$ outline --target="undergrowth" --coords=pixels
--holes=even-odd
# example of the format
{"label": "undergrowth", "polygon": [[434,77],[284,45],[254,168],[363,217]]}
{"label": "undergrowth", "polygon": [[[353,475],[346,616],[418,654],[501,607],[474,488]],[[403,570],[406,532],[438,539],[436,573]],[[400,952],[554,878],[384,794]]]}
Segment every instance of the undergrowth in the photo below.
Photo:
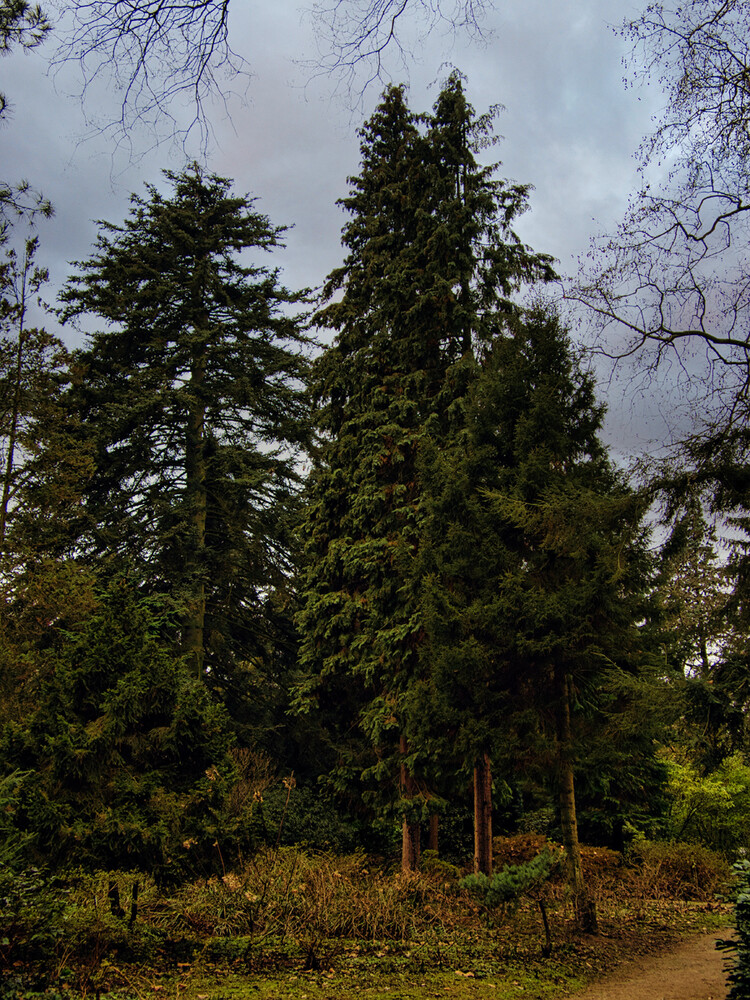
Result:
{"label": "undergrowth", "polygon": [[[49,877],[38,871],[0,876],[0,983],[0,1000],[39,995],[131,997],[152,993],[152,984],[187,976],[193,983],[206,975],[346,976],[348,981],[377,974],[418,978],[453,975],[474,979],[506,976],[512,962],[537,970],[537,976],[570,979],[597,964],[582,958],[560,869],[549,853],[534,861],[545,844],[526,845],[527,859],[511,841],[497,845],[497,863],[503,882],[514,888],[511,907],[477,894],[477,885],[452,865],[432,862],[422,874],[406,875],[383,862],[363,854],[312,853],[296,848],[263,849],[237,869],[167,890],[143,872],[68,872]],[[693,849],[642,846],[627,858],[597,849],[584,850],[584,864],[596,893],[600,920],[608,935],[641,935],[646,948],[660,927],[670,933],[712,920],[718,913],[712,892],[727,876],[727,866],[719,857]]]}

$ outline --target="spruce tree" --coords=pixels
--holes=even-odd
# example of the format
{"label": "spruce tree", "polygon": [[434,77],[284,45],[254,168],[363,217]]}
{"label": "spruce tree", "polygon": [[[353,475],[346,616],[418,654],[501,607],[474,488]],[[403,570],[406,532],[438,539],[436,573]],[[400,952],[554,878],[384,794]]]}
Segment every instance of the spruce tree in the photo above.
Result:
{"label": "spruce tree", "polygon": [[262,652],[271,626],[262,610],[270,589],[283,585],[289,568],[289,518],[299,480],[294,454],[304,435],[302,385],[307,369],[302,353],[305,339],[287,306],[299,300],[279,283],[278,272],[258,262],[259,254],[279,247],[283,232],[255,209],[250,198],[230,194],[230,182],[193,166],[179,174],[164,172],[173,190],[168,197],[149,185],[147,199],[133,195],[130,215],[121,226],[103,222],[93,257],[80,264],[62,294],[64,318],[91,317],[103,324],[75,361],[84,374],[71,401],[80,415],[85,439],[94,443],[95,467],[83,497],[90,524],[77,546],[92,557],[138,566],[149,588],[169,591],[183,606],[181,646],[199,676],[207,666],[213,683],[230,684],[232,664]]}
{"label": "spruce tree", "polygon": [[[412,743],[403,701],[423,669],[424,623],[419,604],[419,553],[423,543],[424,485],[421,456],[428,436],[442,440],[454,427],[461,401],[476,370],[475,349],[501,327],[512,308],[508,296],[525,281],[551,275],[550,260],[521,245],[511,228],[514,217],[525,208],[525,191],[493,179],[494,168],[480,167],[474,152],[491,131],[491,118],[477,118],[464,96],[460,77],[454,74],[441,92],[433,115],[417,118],[407,109],[402,88],[390,88],[361,133],[362,166],[343,205],[352,216],[342,235],[349,253],[343,266],[331,275],[324,293],[329,302],[316,314],[319,325],[336,331],[336,341],[315,365],[313,382],[318,440],[303,527],[306,555],[301,615],[302,661],[322,702],[334,691],[346,692],[358,737],[350,741],[348,769],[361,781],[373,780],[382,797],[403,815],[402,861],[405,868],[417,867],[419,851],[419,820],[428,795],[420,774],[419,747]],[[523,263],[511,273],[499,245],[508,245]]]}

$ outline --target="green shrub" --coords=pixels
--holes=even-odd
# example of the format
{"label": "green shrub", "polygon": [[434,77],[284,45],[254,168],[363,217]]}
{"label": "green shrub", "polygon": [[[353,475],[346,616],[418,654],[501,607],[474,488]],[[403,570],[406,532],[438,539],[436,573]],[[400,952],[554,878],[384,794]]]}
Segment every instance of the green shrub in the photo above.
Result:
{"label": "green shrub", "polygon": [[432,850],[426,850],[422,853],[421,860],[421,868],[422,872],[428,875],[437,875],[442,877],[447,880],[455,880],[459,878],[460,872],[457,866],[439,857],[437,852]]}
{"label": "green shrub", "polygon": [[750,995],[750,860],[741,860],[733,865],[733,871],[737,880],[733,894],[734,904],[736,938],[717,942],[717,947],[724,951],[733,953],[733,964],[727,978],[730,986],[727,1000],[746,1000]]}
{"label": "green shrub", "polygon": [[[156,949],[163,942],[163,934],[141,916],[152,916],[159,896],[152,880],[142,873],[122,873],[70,871],[61,875],[51,876],[36,869],[14,872],[7,869],[0,873],[0,967],[5,969],[8,978],[16,965],[24,965],[23,990],[52,988],[62,977],[67,965],[77,968],[75,979],[78,988],[84,992],[97,979],[103,961],[113,955],[119,960],[144,962],[153,959]],[[12,996],[25,996],[18,985]]]}
{"label": "green shrub", "polygon": [[6,868],[0,870],[0,965],[10,969],[15,961],[32,961],[53,952],[63,934],[61,918],[65,908],[65,900],[57,884],[51,885],[49,879],[39,869],[31,868],[21,872]]}
{"label": "green shrub", "polygon": [[704,775],[690,762],[668,760],[669,786],[672,801],[669,818],[669,833],[674,840],[700,843],[714,850],[733,854],[746,843],[747,831],[750,826],[750,768],[738,753],[728,757],[710,774]]}
{"label": "green shrub", "polygon": [[481,900],[487,908],[494,909],[518,902],[523,897],[531,894],[546,882],[559,863],[559,855],[546,848],[531,860],[514,865],[505,865],[500,871],[495,873],[491,878],[483,874],[471,874],[460,881],[460,886],[467,889]]}
{"label": "green shrub", "polygon": [[263,794],[262,801],[256,804],[249,829],[250,835],[257,845],[274,846],[277,842],[284,846],[298,845],[313,850],[329,850],[344,854],[350,854],[356,850],[361,841],[361,832],[357,823],[342,818],[324,794],[317,788],[295,786],[289,789],[282,783],[270,788]]}

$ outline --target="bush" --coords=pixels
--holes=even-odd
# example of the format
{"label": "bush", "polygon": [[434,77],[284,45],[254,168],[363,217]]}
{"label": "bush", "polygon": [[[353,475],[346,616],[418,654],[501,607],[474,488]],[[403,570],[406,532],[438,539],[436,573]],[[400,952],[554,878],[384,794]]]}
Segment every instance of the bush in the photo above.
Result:
{"label": "bush", "polygon": [[65,905],[58,886],[52,887],[48,880],[40,870],[31,868],[23,872],[15,872],[8,868],[0,869],[0,967],[10,968],[15,961],[29,961],[53,952],[62,934],[61,918]]}
{"label": "bush", "polygon": [[693,764],[672,760],[668,761],[669,785],[672,801],[670,816],[670,832],[674,839],[700,843],[714,850],[732,854],[745,845],[750,821],[750,768],[737,753],[725,759],[714,771],[707,775],[702,775]]}
{"label": "bush", "polygon": [[733,865],[733,871],[737,880],[733,895],[735,910],[735,921],[736,939],[717,941],[717,948],[734,954],[733,965],[727,977],[730,987],[727,1000],[746,1000],[750,995],[750,861],[742,860]]}
{"label": "bush", "polygon": [[394,874],[380,867],[364,854],[334,855],[327,852],[313,854],[297,848],[282,847],[278,850],[262,849],[242,868],[225,875],[185,886],[171,899],[163,918],[171,936],[194,933],[215,937],[239,935],[267,938],[291,939],[302,942],[326,938],[356,938],[364,940],[401,940],[411,938],[422,917],[422,904],[427,896],[439,900],[446,896],[443,876]]}
{"label": "bush", "polygon": [[251,838],[258,844],[274,846],[277,840],[284,846],[298,845],[309,849],[349,854],[355,851],[361,842],[361,832],[358,825],[339,816],[332,804],[318,788],[293,787],[290,791],[283,783],[268,789],[254,811],[249,831]]}
{"label": "bush", "polygon": [[[39,966],[37,979],[43,988],[59,979],[62,969],[69,963],[78,966],[78,987],[84,990],[96,976],[104,958],[114,955],[121,959],[144,961],[153,957],[155,947],[163,937],[139,917],[133,903],[142,910],[152,910],[159,896],[152,880],[142,873],[86,873],[78,869],[53,877],[33,868],[21,873],[4,870],[0,876],[0,967],[10,970],[17,964]],[[138,892],[134,900],[133,886]]]}
{"label": "bush", "polygon": [[493,855],[495,866],[500,867],[507,865],[518,865],[525,862],[530,861],[546,849],[550,842],[545,834],[530,831],[522,832],[510,836],[498,837],[493,838]]}
{"label": "bush", "polygon": [[460,881],[460,886],[467,889],[474,895],[478,897],[487,908],[494,909],[516,903],[524,896],[531,896],[535,899],[535,894],[548,879],[560,862],[561,854],[546,848],[533,859],[514,865],[506,865],[491,877],[481,874],[471,874]]}
{"label": "bush", "polygon": [[653,898],[681,898],[689,900],[712,900],[727,882],[731,873],[730,866],[723,855],[699,844],[668,842],[655,842],[643,840],[634,842],[625,857],[631,868],[631,883],[639,890],[639,894]]}

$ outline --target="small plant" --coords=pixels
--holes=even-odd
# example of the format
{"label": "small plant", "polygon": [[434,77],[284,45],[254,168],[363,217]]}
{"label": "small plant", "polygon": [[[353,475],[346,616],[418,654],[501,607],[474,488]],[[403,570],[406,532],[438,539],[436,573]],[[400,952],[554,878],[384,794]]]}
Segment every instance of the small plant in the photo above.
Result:
{"label": "small plant", "polygon": [[424,874],[442,876],[445,880],[452,881],[458,879],[460,873],[457,866],[439,857],[437,852],[433,850],[426,850],[422,853],[421,864],[421,869]]}
{"label": "small plant", "polygon": [[733,864],[733,871],[737,880],[733,895],[734,903],[736,938],[718,941],[717,946],[721,951],[729,952],[733,966],[727,977],[730,987],[727,1000],[747,1000],[750,996],[750,861],[743,859]]}
{"label": "small plant", "polygon": [[514,865],[506,865],[491,877],[481,874],[470,875],[461,880],[460,886],[469,890],[474,896],[478,897],[488,910],[504,909],[509,905],[516,905],[522,897],[527,897],[535,900],[540,908],[545,934],[544,955],[550,955],[552,950],[552,942],[545,898],[540,891],[560,862],[559,855],[546,848],[531,860]]}

